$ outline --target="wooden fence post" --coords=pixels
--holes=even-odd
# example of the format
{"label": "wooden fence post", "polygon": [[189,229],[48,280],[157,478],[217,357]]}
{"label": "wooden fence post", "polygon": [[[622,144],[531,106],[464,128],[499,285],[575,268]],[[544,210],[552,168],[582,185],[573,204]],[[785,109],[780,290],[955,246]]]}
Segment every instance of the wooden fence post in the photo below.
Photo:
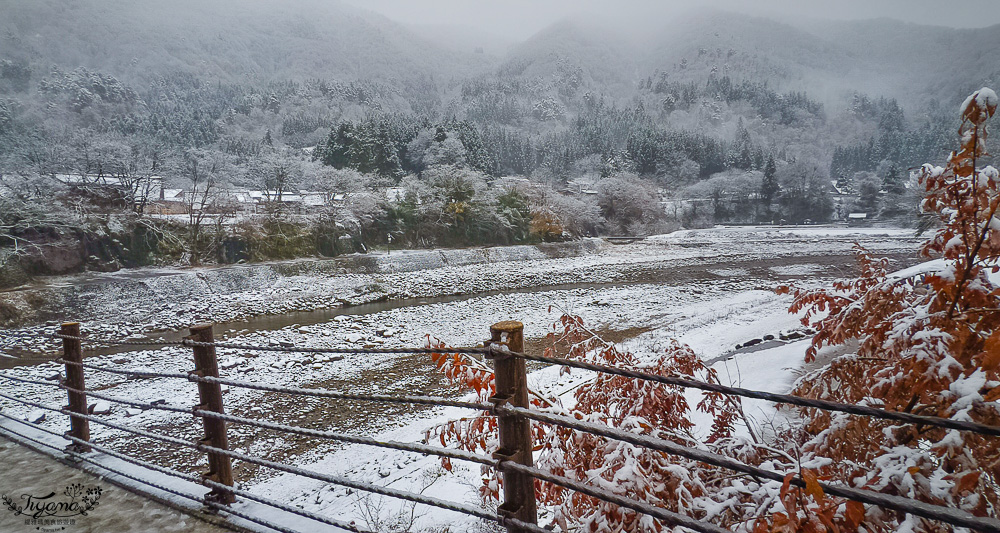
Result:
{"label": "wooden fence post", "polygon": [[[230,457],[216,453],[208,452],[209,472],[202,474],[203,478],[232,487],[234,483]],[[215,346],[193,346],[195,370],[191,373],[201,377],[219,377]],[[199,444],[221,449],[228,450],[228,441],[225,421],[215,418],[201,417],[206,437]],[[216,383],[198,382],[200,402],[196,409],[224,414],[221,386]],[[214,343],[213,324],[200,324],[190,328],[191,335],[187,337],[189,340],[206,343]],[[220,503],[229,504],[235,502],[235,496],[232,492],[213,487],[207,498]]]}
{"label": "wooden fence post", "polygon": [[[506,404],[516,407],[529,408],[525,360],[514,356],[496,355],[493,359],[497,393],[489,400],[497,406]],[[537,506],[534,487],[534,478],[528,474],[503,471],[504,502],[497,508],[501,516],[515,519],[531,524],[537,524]],[[495,459],[513,461],[529,467],[533,466],[531,429],[529,419],[516,415],[500,413],[498,419],[500,446],[494,454]],[[490,326],[491,344],[505,344],[510,351],[523,353],[523,323],[515,321],[503,321]],[[508,524],[508,533],[521,533],[524,529]]]}
{"label": "wooden fence post", "polygon": [[[82,342],[77,339],[63,338],[63,356],[66,372],[65,386],[80,392],[68,391],[68,409],[72,412],[87,415],[88,411],[84,374],[82,365]],[[68,434],[78,439],[89,442],[90,438],[89,422],[87,419],[70,415],[71,428]],[[60,333],[65,336],[80,338],[81,331],[79,322],[62,323]],[[91,451],[91,447],[74,441],[67,449],[83,453]]]}

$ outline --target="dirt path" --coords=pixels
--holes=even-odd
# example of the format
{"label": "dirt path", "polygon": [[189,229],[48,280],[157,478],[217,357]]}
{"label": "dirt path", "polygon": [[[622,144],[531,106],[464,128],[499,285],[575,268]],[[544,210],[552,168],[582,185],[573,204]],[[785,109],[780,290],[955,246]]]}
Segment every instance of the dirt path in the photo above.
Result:
{"label": "dirt path", "polygon": [[63,532],[67,533],[158,532],[224,533],[230,531],[125,490],[98,477],[63,464],[51,458],[0,437],[0,494],[10,498],[15,505],[21,506],[25,501],[22,495],[43,496],[56,492],[50,500],[65,499],[64,490],[76,483],[91,489],[99,487],[101,491],[97,506],[83,516],[61,519],[75,522],[49,525],[25,524],[26,516],[15,516],[6,503],[0,508],[0,531],[7,533]]}

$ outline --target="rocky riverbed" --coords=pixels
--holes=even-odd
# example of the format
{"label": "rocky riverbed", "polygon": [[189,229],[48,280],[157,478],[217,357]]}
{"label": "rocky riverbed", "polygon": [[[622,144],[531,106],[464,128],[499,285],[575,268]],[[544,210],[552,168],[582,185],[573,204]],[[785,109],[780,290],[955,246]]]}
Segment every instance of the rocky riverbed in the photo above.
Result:
{"label": "rocky riverbed", "polygon": [[[217,338],[255,346],[350,347],[421,347],[431,335],[450,345],[473,345],[487,337],[489,324],[510,319],[523,320],[529,347],[538,350],[560,313],[573,313],[624,348],[651,354],[671,337],[688,343],[730,383],[785,393],[794,379],[808,340],[796,317],[786,313],[789,297],[775,295],[772,287],[781,283],[819,284],[854,272],[851,249],[857,241],[903,268],[915,262],[918,243],[907,230],[827,228],[719,228],[653,237],[637,243],[616,245],[594,240],[577,243],[568,251],[531,247],[454,251],[451,260],[430,261],[429,251],[357,258],[367,266],[356,271],[315,261],[193,271],[132,273],[131,277],[90,278],[85,285],[65,281],[30,291],[53,291],[86,315],[84,330],[93,335],[132,335],[136,338],[180,337],[184,325],[203,320],[220,321]],[[435,372],[428,357],[400,354],[346,355],[220,349],[220,369],[225,377],[266,384],[386,394],[422,393],[458,397],[462,395]],[[442,476],[433,460],[232,424],[229,432],[233,449],[334,474],[461,501],[473,501],[479,468],[457,467],[458,475]],[[419,440],[428,426],[463,413],[450,409],[390,408],[354,402],[321,401],[231,387],[223,394],[227,412],[260,420],[409,441]],[[378,504],[345,490],[246,465],[236,465],[240,481],[251,490],[325,514],[363,519],[364,507]],[[134,379],[88,371],[88,388],[117,396],[187,408],[198,402],[194,384],[182,379]],[[92,424],[98,442],[188,473],[205,469],[205,457],[185,448],[138,439],[120,431]],[[179,372],[192,369],[190,350],[178,345],[111,352],[99,347],[88,352],[94,363],[121,368]],[[193,440],[200,436],[199,422],[188,415],[113,405],[100,418]],[[560,376],[555,368],[536,368],[529,378],[535,389],[561,396],[571,391],[586,375]],[[46,381],[59,377],[60,365],[10,360],[6,374]],[[50,386],[5,383],[20,396],[56,406],[66,402],[61,391]],[[772,406],[747,401],[744,408],[762,424],[775,413]],[[32,420],[42,414],[2,399],[0,409]],[[419,513],[421,525],[434,526],[456,518],[446,513]],[[55,431],[65,431],[66,419],[50,413],[39,423]],[[55,327],[35,323],[15,332],[54,331]],[[0,335],[9,352],[23,340]],[[31,352],[52,345],[27,344]]]}

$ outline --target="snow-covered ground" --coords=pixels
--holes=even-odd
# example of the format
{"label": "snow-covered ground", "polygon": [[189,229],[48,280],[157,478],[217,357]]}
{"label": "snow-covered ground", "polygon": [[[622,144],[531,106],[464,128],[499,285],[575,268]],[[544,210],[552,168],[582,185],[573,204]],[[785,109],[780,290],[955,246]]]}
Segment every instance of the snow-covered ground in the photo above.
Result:
{"label": "snow-covered ground", "polygon": [[[97,273],[49,279],[44,285],[0,293],[0,314],[17,315],[23,324],[72,320],[84,322],[90,333],[121,335],[177,329],[202,321],[229,322],[262,316],[335,309],[346,305],[580,284],[622,284],[651,279],[668,282],[670,272],[679,269],[789,258],[841,256],[849,253],[854,241],[862,241],[875,252],[911,254],[918,243],[911,230],[809,226],[804,228],[768,227],[722,227],[656,236],[628,245],[612,245],[598,239],[551,245],[445,250],[419,250],[315,260],[311,259],[265,264],[183,269],[142,269],[105,274]],[[0,337],[0,353],[13,350],[15,344]]]}
{"label": "snow-covered ground", "polygon": [[[206,308],[204,319],[226,319],[235,308],[248,315],[311,302],[333,306],[345,294],[380,295],[391,300],[429,297],[430,301],[372,308],[363,314],[339,313],[295,324],[271,323],[271,329],[234,326],[226,340],[251,345],[285,344],[318,347],[361,346],[396,347],[424,345],[428,333],[450,345],[473,345],[487,337],[490,323],[511,319],[524,321],[526,338],[537,345],[563,310],[583,317],[587,323],[639,353],[649,353],[672,337],[689,344],[705,361],[713,361],[724,381],[749,388],[786,393],[801,366],[807,340],[768,343],[737,351],[736,345],[801,327],[795,317],[786,313],[788,298],[775,295],[771,289],[785,280],[817,283],[852,272],[850,249],[855,241],[907,264],[915,262],[917,242],[909,230],[880,229],[742,227],[680,232],[628,245],[592,244],[591,250],[568,257],[543,257],[531,250],[462,251],[446,263],[415,269],[405,254],[372,258],[375,266],[363,273],[308,270],[304,274],[261,276],[256,292],[236,283],[232,293],[211,292],[208,304],[165,296],[157,305],[185,309]],[[434,459],[369,447],[297,439],[234,425],[229,429],[232,448],[320,471],[466,503],[475,503],[480,467],[457,464],[454,472],[445,474]],[[457,394],[435,374],[427,357],[394,355],[335,356],[220,350],[222,375],[236,379],[289,386],[319,386],[356,392]],[[418,441],[430,426],[469,413],[454,409],[405,409],[326,401],[300,400],[233,387],[225,393],[227,413],[377,437],[381,440]],[[410,521],[410,507],[389,499],[363,496],[348,489],[237,465],[239,479],[254,492],[321,513],[364,523],[371,513]],[[88,371],[88,386],[109,394],[188,407],[196,403],[196,388],[185,380],[132,380]],[[204,468],[204,461],[189,450],[132,441],[125,434],[91,424],[98,441],[191,472]],[[191,369],[189,351],[176,347],[93,356],[94,363],[177,372]],[[156,410],[115,409],[103,416],[112,421],[197,438],[200,429],[193,418]],[[452,531],[476,531],[478,523],[462,515],[416,506],[413,529],[449,524]],[[530,373],[530,385],[545,392],[569,394],[586,374],[559,375],[557,368],[541,368]],[[98,308],[111,305],[115,297],[126,314],[138,313],[144,299],[129,300],[117,288],[101,295],[95,286]],[[130,326],[132,317],[100,311],[87,329],[113,331]],[[58,391],[47,387],[6,384],[20,395],[60,406]],[[10,374],[39,379],[54,378],[60,367],[48,363],[6,370]],[[778,415],[770,403],[745,401],[744,410],[761,424]],[[32,411],[0,400],[0,409],[28,417]],[[65,419],[50,415],[41,425],[65,431]],[[155,309],[134,319],[149,325],[163,315]],[[143,283],[165,283],[179,274],[143,278]],[[437,297],[457,294],[464,297],[436,301]],[[424,251],[411,254],[427,261]]]}

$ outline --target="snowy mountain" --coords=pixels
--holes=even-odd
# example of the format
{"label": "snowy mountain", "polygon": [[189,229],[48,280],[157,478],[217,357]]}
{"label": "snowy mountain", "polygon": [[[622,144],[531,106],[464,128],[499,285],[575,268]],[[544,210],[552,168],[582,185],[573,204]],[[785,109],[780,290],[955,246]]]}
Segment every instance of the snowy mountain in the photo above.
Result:
{"label": "snowy mountain", "polygon": [[583,19],[567,19],[544,29],[511,50],[498,72],[501,76],[512,76],[549,81],[563,80],[574,88],[582,87],[593,91],[615,93],[632,91],[640,75],[638,58],[642,57],[642,51],[618,32]]}
{"label": "snowy mountain", "polygon": [[235,3],[222,0],[179,0],[171,3],[146,0],[43,0],[28,2],[4,0],[0,3],[0,35],[4,35],[0,53],[5,59],[21,59],[70,70],[80,67],[106,72],[129,84],[179,72],[229,82],[247,78],[263,81],[290,79],[365,79],[406,82],[427,77],[465,76],[484,68],[484,59],[468,50],[448,50],[421,37],[404,26],[374,13],[335,1],[295,0],[280,2],[252,0]]}
{"label": "snowy mountain", "polygon": [[1000,77],[1000,58],[988,51],[1000,48],[1000,35],[995,28],[961,29],[917,25],[888,19],[853,21],[813,21],[783,22],[722,11],[704,10],[655,23],[640,31],[628,32],[592,21],[568,20],[549,26],[512,51],[501,71],[545,78],[556,75],[565,65],[580,66],[596,85],[620,96],[623,87],[634,87],[645,77],[665,72],[674,81],[704,83],[710,74],[766,82],[777,91],[806,91],[813,98],[828,105],[846,103],[855,92],[895,98],[908,109],[923,108],[934,98],[940,102],[960,101],[970,92]]}
{"label": "snowy mountain", "polygon": [[869,85],[869,92],[890,94],[906,104],[921,106],[935,99],[940,103],[958,103],[971,92],[983,86],[995,83],[1000,75],[1000,58],[995,52],[1000,46],[1000,34],[997,27],[970,29],[924,26],[883,18],[864,21],[830,22],[804,24],[803,28],[847,51],[869,70],[858,72],[866,76],[850,80],[862,86]]}
{"label": "snowy mountain", "polygon": [[335,1],[291,0],[287,2],[206,0],[180,0],[170,3],[117,0],[0,0],[0,60],[22,60],[31,63],[36,80],[54,67],[69,71],[81,67],[114,76],[127,85],[141,86],[162,76],[180,74],[231,83],[318,79],[379,81],[397,86],[433,85],[439,88],[487,73],[549,83],[561,80],[586,91],[629,99],[641,80],[665,72],[675,81],[703,83],[711,73],[765,82],[778,91],[807,91],[812,98],[827,104],[848,100],[855,91],[898,99],[906,108],[923,107],[933,99],[943,102],[956,100],[1000,75],[1000,61],[991,53],[1000,43],[997,28],[965,29],[923,26],[891,20],[783,22],[710,9],[647,23],[640,29],[618,26],[606,21],[577,17],[557,22],[520,43],[452,27],[410,27],[367,10]]}

